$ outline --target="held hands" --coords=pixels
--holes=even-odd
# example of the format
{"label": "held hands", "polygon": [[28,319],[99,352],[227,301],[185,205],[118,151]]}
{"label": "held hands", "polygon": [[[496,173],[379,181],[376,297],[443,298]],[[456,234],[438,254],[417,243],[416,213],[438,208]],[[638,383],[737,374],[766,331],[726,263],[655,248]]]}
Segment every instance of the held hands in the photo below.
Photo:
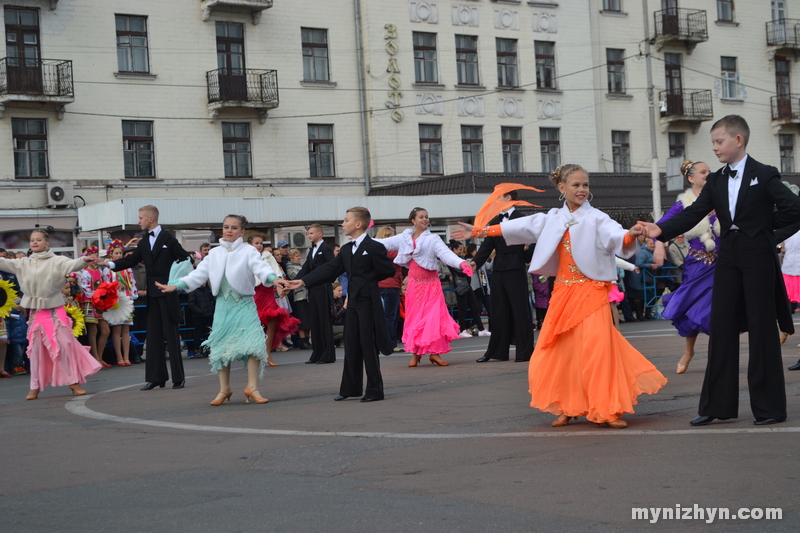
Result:
{"label": "held hands", "polygon": [[155,282],[156,287],[162,291],[160,292],[167,293],[173,292],[177,290],[177,287],[173,285],[165,285],[158,282]]}
{"label": "held hands", "polygon": [[641,224],[644,224],[640,222],[630,228],[628,233],[633,237],[637,237],[640,235],[647,235],[647,231],[645,227]]}
{"label": "held hands", "polygon": [[275,278],[272,283],[277,289],[278,297],[284,297],[292,290],[287,286],[288,282],[282,278]]}
{"label": "held hands", "polygon": [[273,283],[283,288],[281,289],[286,291],[298,289],[305,285],[302,280],[280,280],[279,284],[277,278]]}
{"label": "held hands", "polygon": [[464,241],[473,237],[474,226],[463,222],[457,222],[462,227],[456,229],[451,232],[451,238],[458,241]]}
{"label": "held hands", "polygon": [[636,226],[643,226],[647,230],[643,234],[651,238],[656,238],[661,235],[662,232],[660,227],[654,223],[638,221]]}

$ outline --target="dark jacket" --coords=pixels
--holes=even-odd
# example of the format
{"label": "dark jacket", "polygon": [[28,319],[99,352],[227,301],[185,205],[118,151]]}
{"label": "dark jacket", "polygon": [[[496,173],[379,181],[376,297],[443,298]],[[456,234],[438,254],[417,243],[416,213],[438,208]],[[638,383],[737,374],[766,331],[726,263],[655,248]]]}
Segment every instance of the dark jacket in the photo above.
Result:
{"label": "dark jacket", "polygon": [[[307,274],[334,260],[334,255],[332,250],[324,241],[320,241],[319,245],[314,252],[314,257],[308,256],[296,278],[301,280]],[[309,302],[314,300],[324,306],[329,308],[333,298],[332,287],[329,283],[324,285],[316,286],[308,289]]]}
{"label": "dark jacket", "polygon": [[204,284],[196,290],[188,293],[188,305],[193,317],[213,317],[215,309],[215,298],[207,284]]}
{"label": "dark jacket", "polygon": [[139,242],[134,252],[130,255],[114,262],[114,272],[133,267],[141,262],[145,264],[147,279],[147,293],[148,299],[166,297],[169,303],[170,316],[175,323],[181,322],[179,297],[177,292],[163,293],[155,286],[155,281],[166,285],[169,280],[169,275],[172,264],[177,261],[182,261],[190,257],[191,253],[184,250],[176,238],[162,227],[151,251],[149,239],[146,235]]}
{"label": "dark jacket", "polygon": [[307,286],[311,287],[325,283],[329,284],[346,271],[349,279],[348,290],[348,297],[351,301],[359,297],[370,298],[372,303],[372,308],[376,316],[374,321],[376,342],[381,353],[388,355],[392,353],[393,348],[390,344],[378,286],[378,282],[394,275],[396,271],[392,260],[388,258],[386,250],[384,246],[367,235],[358,249],[353,252],[354,241],[346,244],[341,248],[339,255],[329,262],[301,277]]}
{"label": "dark jacket", "polygon": [[[501,236],[496,237],[487,237],[483,242],[473,260],[478,268],[484,265],[490,256],[492,251],[497,252],[491,269],[495,272],[518,270],[526,270],[526,263],[530,262],[533,252],[533,246],[529,246],[527,251],[524,245],[507,245],[505,239]],[[511,214],[509,219],[513,220],[525,216],[516,208]],[[500,223],[500,218],[497,217],[490,222],[492,226]]]}

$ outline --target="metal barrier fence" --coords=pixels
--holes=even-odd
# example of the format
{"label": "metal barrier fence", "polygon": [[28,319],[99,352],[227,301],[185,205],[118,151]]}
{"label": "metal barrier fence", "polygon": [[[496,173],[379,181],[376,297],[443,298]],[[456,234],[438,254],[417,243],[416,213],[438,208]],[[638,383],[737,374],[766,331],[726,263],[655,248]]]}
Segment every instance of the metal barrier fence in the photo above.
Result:
{"label": "metal barrier fence", "polygon": [[678,276],[674,273],[661,273],[664,271],[678,271],[680,267],[670,266],[667,266],[658,268],[659,275],[654,274],[648,270],[643,270],[644,274],[643,280],[644,282],[644,297],[645,307],[651,307],[653,310],[652,318],[662,318],[660,312],[663,308],[663,304],[659,303],[661,297],[658,293],[657,285],[659,280],[672,280],[677,283],[676,279]]}

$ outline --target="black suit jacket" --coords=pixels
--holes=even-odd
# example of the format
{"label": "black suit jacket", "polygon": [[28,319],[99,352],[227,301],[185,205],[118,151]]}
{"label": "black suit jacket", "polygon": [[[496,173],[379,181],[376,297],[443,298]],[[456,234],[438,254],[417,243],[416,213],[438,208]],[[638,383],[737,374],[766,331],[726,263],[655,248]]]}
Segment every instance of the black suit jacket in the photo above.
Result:
{"label": "black suit jacket", "polygon": [[782,184],[779,173],[775,167],[762,164],[748,156],[735,208],[735,218],[731,221],[728,194],[728,177],[723,174],[721,169],[707,177],[707,182],[696,201],[689,207],[670,219],[659,224],[663,234],[658,239],[666,241],[694,227],[701,219],[714,210],[720,223],[721,237],[726,236],[733,223],[751,239],[761,233],[774,244],[776,243],[775,230],[789,226],[800,220],[800,199]]}
{"label": "black suit jacket", "polygon": [[353,251],[354,242],[350,242],[341,247],[340,253],[332,261],[325,264],[304,275],[302,271],[298,274],[298,279],[303,279],[306,285],[310,287],[326,283],[331,283],[343,273],[348,272],[348,297],[352,299],[363,297],[371,298],[374,312],[376,316],[374,321],[375,327],[375,337],[381,352],[387,355],[392,353],[386,328],[386,323],[383,313],[378,282],[394,276],[396,271],[393,262],[388,256],[384,246],[367,235],[357,250]]}
{"label": "black suit jacket", "polygon": [[162,227],[151,251],[149,238],[146,234],[139,242],[135,251],[129,256],[114,262],[114,271],[131,268],[141,262],[145,263],[147,283],[147,299],[164,297],[168,298],[171,317],[176,322],[180,322],[180,304],[177,292],[163,294],[155,285],[155,281],[167,285],[171,267],[174,262],[187,259],[191,254],[182,248],[176,238]]}
{"label": "black suit jacket", "polygon": [[[490,256],[492,251],[496,251],[496,255],[492,267],[492,271],[506,271],[524,269],[526,264],[530,262],[534,247],[530,245],[526,252],[525,245],[508,245],[502,236],[497,237],[487,237],[483,242],[473,260],[478,268],[484,265]],[[517,208],[510,214],[509,219],[513,219],[520,218],[524,216]],[[496,217],[489,224],[495,225],[500,223],[500,218]]]}

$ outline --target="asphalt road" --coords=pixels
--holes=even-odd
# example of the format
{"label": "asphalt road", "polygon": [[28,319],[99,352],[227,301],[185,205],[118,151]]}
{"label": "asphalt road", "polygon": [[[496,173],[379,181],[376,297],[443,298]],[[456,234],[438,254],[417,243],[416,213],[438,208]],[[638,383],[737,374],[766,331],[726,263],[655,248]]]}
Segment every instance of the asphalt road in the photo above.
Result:
{"label": "asphalt road", "polygon": [[[561,429],[549,427],[554,417],[528,407],[527,364],[509,362],[475,363],[488,339],[456,339],[446,368],[424,364],[408,369],[408,354],[381,357],[387,400],[365,405],[354,399],[336,403],[343,351],[335,365],[304,365],[308,350],[275,354],[280,367],[269,368],[259,390],[271,400],[267,405],[244,404],[245,370],[237,364],[232,372],[233,402],[217,408],[207,405],[219,388],[206,359],[185,360],[187,388],[141,392],[144,366],[105,369],[89,379],[84,397],[69,396],[67,387],[45,390],[36,401],[26,401],[28,376],[0,381],[0,532],[199,532],[278,531],[282,532],[685,531],[797,531],[800,527],[798,495],[800,418],[800,372],[786,372],[790,420],[774,427],[753,426],[746,387],[747,337],[742,340],[740,418],[697,429],[687,424],[695,415],[706,361],[707,338],[701,338],[688,373],[675,375],[675,365],[683,350],[683,341],[665,321],[621,325],[625,336],[667,376],[670,382],[655,396],[642,396],[626,430],[600,428],[583,420]],[[633,520],[632,508],[690,508],[696,505],[703,508],[782,508],[782,520],[700,519]],[[797,335],[784,346],[786,367],[800,357]]]}

